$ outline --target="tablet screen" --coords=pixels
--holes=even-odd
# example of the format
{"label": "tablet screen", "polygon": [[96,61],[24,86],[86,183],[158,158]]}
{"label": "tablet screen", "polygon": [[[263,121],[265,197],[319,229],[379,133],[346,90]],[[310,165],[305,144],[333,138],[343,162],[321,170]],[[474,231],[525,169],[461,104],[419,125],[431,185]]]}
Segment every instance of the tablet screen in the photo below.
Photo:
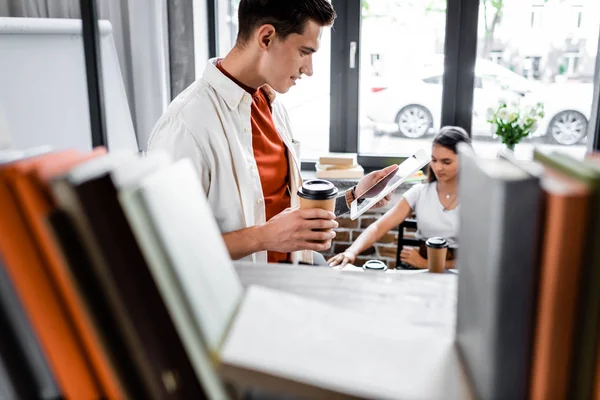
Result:
{"label": "tablet screen", "polygon": [[368,191],[366,195],[371,197],[363,197],[352,202],[351,207],[351,219],[353,220],[357,218],[376,204],[388,194],[393,191],[414,174],[430,162],[431,157],[429,153],[423,149],[420,149],[399,165],[394,175],[390,177],[386,177],[387,182],[385,186],[382,190]]}

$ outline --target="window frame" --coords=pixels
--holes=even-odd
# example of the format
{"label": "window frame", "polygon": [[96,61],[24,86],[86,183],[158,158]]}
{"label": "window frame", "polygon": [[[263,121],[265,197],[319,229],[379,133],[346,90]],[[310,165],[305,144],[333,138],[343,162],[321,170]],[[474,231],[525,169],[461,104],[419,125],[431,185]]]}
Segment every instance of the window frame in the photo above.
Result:
{"label": "window frame", "polygon": [[[588,122],[588,152],[600,151],[600,41],[599,39],[598,44],[594,75],[594,84],[592,104],[592,108],[589,121]],[[600,36],[600,30],[599,32],[599,38]]]}
{"label": "window frame", "polygon": [[194,33],[194,21],[193,2],[185,0],[167,0],[168,36],[168,41],[171,99],[175,98],[195,80],[195,56]]}

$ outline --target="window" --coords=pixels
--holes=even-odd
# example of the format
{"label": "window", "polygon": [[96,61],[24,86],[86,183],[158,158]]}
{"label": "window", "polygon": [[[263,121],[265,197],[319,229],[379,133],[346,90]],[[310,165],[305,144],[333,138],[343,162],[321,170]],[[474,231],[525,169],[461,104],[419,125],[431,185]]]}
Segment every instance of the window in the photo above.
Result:
{"label": "window", "polygon": [[313,56],[313,76],[304,78],[298,81],[296,86],[290,89],[286,94],[280,95],[280,99],[286,107],[295,139],[301,143],[301,156],[302,160],[310,161],[317,160],[320,156],[329,151],[330,105],[331,40],[331,28],[324,28],[321,37],[319,50]]}
{"label": "window", "polygon": [[445,1],[431,2],[403,2],[383,0],[371,0],[362,3],[360,44],[363,54],[377,54],[379,63],[375,66],[361,57],[359,107],[360,111],[359,152],[364,155],[408,155],[429,142],[431,135],[440,123],[441,113],[446,12]]}
{"label": "window", "polygon": [[237,12],[240,0],[215,0],[217,3],[216,11],[217,17],[217,33],[218,31],[217,42],[218,46],[217,50],[217,54],[219,57],[223,57],[232,49],[235,44],[238,29]]}
{"label": "window", "polygon": [[491,61],[497,64],[501,64],[502,61],[504,56],[502,51],[490,51],[489,58]]}
{"label": "window", "polygon": [[581,56],[579,53],[571,52],[567,52],[564,56],[564,65],[565,73],[567,77],[571,77],[576,75],[578,71],[578,67]]}
{"label": "window", "polygon": [[542,28],[543,21],[543,17],[544,5],[540,5],[536,4],[532,5],[530,23],[530,27],[534,29],[538,29]]}
{"label": "window", "polygon": [[541,56],[525,56],[523,64],[523,76],[530,79],[540,79],[540,68]]}
{"label": "window", "polygon": [[575,24],[576,28],[581,28],[582,24],[582,19],[583,15],[582,6],[573,6],[576,18],[575,19],[576,23]]}
{"label": "window", "polygon": [[[566,23],[567,23],[569,29],[573,32],[577,30],[582,28],[582,21],[585,7],[584,6],[585,2],[575,1],[571,1],[564,5],[564,6],[569,8],[566,11],[567,19]],[[589,8],[587,11],[589,12]]]}
{"label": "window", "polygon": [[[568,28],[560,29],[564,22],[562,18],[564,8],[557,7],[556,11],[544,14],[548,29],[543,35],[532,35],[518,29],[504,29],[487,32],[493,35],[492,46],[502,46],[507,57],[508,65],[499,65],[489,61],[490,55],[483,45],[478,46],[476,75],[482,77],[482,87],[474,89],[474,100],[472,127],[474,146],[479,154],[493,156],[498,152],[501,142],[493,133],[493,126],[487,121],[489,108],[496,109],[500,101],[518,104],[522,107],[539,102],[544,105],[545,113],[531,137],[526,139],[516,146],[516,152],[519,157],[530,158],[534,146],[559,149],[580,157],[586,152],[586,137],[593,96],[593,82],[600,20],[600,15],[586,8],[591,2],[581,6],[579,10],[594,19],[594,28],[589,30],[580,41],[571,41],[568,36]],[[505,1],[499,25],[514,26],[528,6],[518,1]],[[539,27],[542,6],[534,4],[531,27]],[[580,75],[587,76],[578,82],[570,80]],[[484,42],[486,36],[480,35],[480,44]],[[583,53],[590,55],[584,58]]]}
{"label": "window", "polygon": [[380,76],[381,74],[381,62],[382,64],[381,54],[373,53],[375,54],[371,54],[370,62],[370,66],[372,69],[374,77],[375,76]]}

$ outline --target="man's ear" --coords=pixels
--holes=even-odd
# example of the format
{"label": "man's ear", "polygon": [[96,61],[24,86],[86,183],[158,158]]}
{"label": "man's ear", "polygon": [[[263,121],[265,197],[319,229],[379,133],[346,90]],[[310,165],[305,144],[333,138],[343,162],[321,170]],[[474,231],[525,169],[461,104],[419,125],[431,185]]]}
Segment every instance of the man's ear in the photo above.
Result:
{"label": "man's ear", "polygon": [[258,44],[261,49],[268,49],[274,40],[276,35],[276,31],[273,25],[269,24],[265,24],[260,27],[257,32]]}

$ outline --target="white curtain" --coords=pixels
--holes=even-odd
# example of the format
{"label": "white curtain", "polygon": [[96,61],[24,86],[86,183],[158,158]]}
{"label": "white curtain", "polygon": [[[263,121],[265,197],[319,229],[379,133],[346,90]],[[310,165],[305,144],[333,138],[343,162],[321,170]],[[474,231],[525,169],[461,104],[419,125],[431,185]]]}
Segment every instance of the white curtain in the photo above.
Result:
{"label": "white curtain", "polygon": [[[146,150],[148,139],[153,126],[165,109],[170,99],[170,86],[169,81],[167,7],[166,0],[97,0],[99,18],[109,20],[113,28],[113,35],[125,86],[130,110],[136,133],[140,150]],[[80,18],[79,0],[0,0],[0,16],[35,18]]]}

